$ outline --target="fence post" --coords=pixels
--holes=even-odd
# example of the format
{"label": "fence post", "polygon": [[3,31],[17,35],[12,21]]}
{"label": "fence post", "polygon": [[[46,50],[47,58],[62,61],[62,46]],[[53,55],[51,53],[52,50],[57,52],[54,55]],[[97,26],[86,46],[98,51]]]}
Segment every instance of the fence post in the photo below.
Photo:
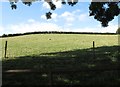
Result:
{"label": "fence post", "polygon": [[49,75],[49,86],[52,87],[53,83],[53,75],[52,68],[52,64],[50,60],[50,64]]}
{"label": "fence post", "polygon": [[7,52],[7,40],[5,43],[5,53],[4,57],[7,58],[6,56]]}
{"label": "fence post", "polygon": [[49,74],[49,86],[52,87],[53,81],[52,75],[52,71],[50,71]]}
{"label": "fence post", "polygon": [[93,58],[95,58],[95,42],[93,40]]}

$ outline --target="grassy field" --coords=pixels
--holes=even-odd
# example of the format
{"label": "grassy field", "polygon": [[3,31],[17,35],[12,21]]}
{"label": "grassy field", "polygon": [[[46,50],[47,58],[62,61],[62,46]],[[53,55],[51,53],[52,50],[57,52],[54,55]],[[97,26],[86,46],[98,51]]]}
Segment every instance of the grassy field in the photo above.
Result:
{"label": "grassy field", "polygon": [[118,36],[116,35],[91,35],[87,34],[89,35],[76,34],[72,35],[73,34],[61,34],[63,35],[57,34],[41,34],[37,35],[30,35],[14,37],[4,38],[2,40],[2,45],[3,49],[2,47],[3,56],[4,58],[4,47],[6,39],[8,41],[8,45],[7,56],[11,58],[16,57],[30,55],[41,55],[43,53],[60,52],[74,50],[78,49],[82,49],[91,48],[92,46],[93,41],[95,41],[95,43],[96,47],[105,46],[109,46],[118,45]]}
{"label": "grassy field", "polygon": [[[3,72],[10,71],[8,70],[13,70],[13,72],[9,74],[7,73],[3,73],[3,84],[6,85],[12,84],[17,85],[24,85],[22,84],[31,85],[49,85],[51,81],[50,74],[50,72],[57,72],[52,75],[53,84],[56,85],[104,85],[108,86],[113,85],[119,85],[120,81],[120,63],[118,47],[118,35],[111,35],[79,34],[37,34],[35,35],[30,35],[20,36],[14,37],[2,38],[2,54]],[[5,60],[4,55],[4,45],[6,40],[8,41],[7,57]],[[37,71],[42,73],[31,73],[19,72],[19,70],[31,70],[31,72]],[[95,41],[95,47],[94,52],[92,47],[92,45],[93,47],[93,41]],[[18,73],[14,72],[14,70],[18,70]],[[40,71],[45,71],[44,73]]]}

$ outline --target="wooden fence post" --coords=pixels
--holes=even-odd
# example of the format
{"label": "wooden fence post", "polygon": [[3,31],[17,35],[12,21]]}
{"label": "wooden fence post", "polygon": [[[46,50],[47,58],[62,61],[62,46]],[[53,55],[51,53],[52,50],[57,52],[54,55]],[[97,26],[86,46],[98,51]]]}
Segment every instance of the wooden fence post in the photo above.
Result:
{"label": "wooden fence post", "polygon": [[7,52],[7,40],[5,43],[5,53],[4,57],[7,58],[6,56]]}
{"label": "wooden fence post", "polygon": [[50,60],[50,64],[49,75],[49,86],[52,87],[53,83],[53,75],[52,68],[52,64]]}
{"label": "wooden fence post", "polygon": [[93,40],[93,58],[95,58],[95,42]]}
{"label": "wooden fence post", "polygon": [[53,81],[52,74],[53,74],[51,70],[49,73],[49,86],[52,87],[53,83]]}

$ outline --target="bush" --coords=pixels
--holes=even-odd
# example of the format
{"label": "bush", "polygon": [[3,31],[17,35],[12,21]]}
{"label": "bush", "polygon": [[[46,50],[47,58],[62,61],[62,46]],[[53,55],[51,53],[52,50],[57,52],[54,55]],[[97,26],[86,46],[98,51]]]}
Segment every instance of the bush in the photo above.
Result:
{"label": "bush", "polygon": [[2,37],[7,37],[7,35],[5,34],[3,34]]}

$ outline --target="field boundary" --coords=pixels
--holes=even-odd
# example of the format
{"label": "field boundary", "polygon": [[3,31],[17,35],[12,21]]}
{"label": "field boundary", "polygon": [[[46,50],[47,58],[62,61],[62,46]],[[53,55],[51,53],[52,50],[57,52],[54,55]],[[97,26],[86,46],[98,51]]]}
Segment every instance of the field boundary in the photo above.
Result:
{"label": "field boundary", "polygon": [[21,36],[25,35],[38,34],[92,34],[105,35],[119,35],[116,33],[108,33],[94,32],[71,32],[57,31],[45,31],[41,32],[29,32],[23,33],[9,34],[4,34],[1,36],[0,37],[0,38],[7,37]]}

